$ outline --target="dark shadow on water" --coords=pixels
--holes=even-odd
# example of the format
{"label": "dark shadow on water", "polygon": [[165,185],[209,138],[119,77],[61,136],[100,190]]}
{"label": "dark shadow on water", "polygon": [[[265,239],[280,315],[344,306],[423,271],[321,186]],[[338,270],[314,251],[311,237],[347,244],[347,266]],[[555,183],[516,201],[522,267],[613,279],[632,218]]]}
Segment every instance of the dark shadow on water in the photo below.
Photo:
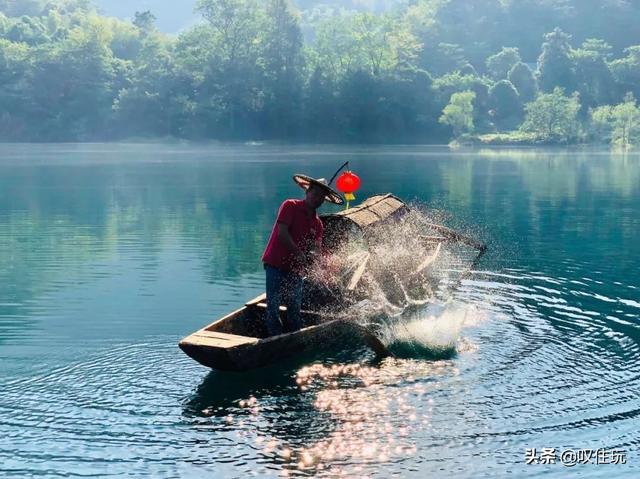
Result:
{"label": "dark shadow on water", "polygon": [[455,345],[444,347],[435,347],[426,345],[419,342],[407,341],[397,342],[388,345],[389,350],[396,358],[405,359],[420,359],[432,361],[454,359],[457,355],[457,351]]}
{"label": "dark shadow on water", "polygon": [[[247,401],[254,397],[259,410],[260,425],[258,434],[273,438],[283,445],[298,450],[309,444],[327,438],[339,427],[340,421],[328,413],[317,408],[315,404],[317,390],[309,390],[296,384],[297,372],[302,367],[320,363],[324,365],[363,363],[371,366],[380,362],[368,349],[352,349],[346,350],[334,350],[300,356],[267,367],[240,373],[210,371],[190,396],[184,401],[182,415],[188,425],[197,428],[204,423],[214,426],[200,431],[206,434],[216,434],[220,431],[242,430],[241,421],[253,415],[250,407],[241,404],[242,400]],[[273,464],[282,465],[289,464],[277,454],[264,452],[263,459]],[[226,422],[232,416],[232,421]]]}
{"label": "dark shadow on water", "polygon": [[337,346],[328,350],[305,353],[276,363],[265,367],[243,372],[231,372],[211,370],[192,394],[183,402],[183,416],[188,418],[215,416],[225,416],[229,410],[237,407],[240,400],[253,396],[259,398],[267,396],[272,398],[277,397],[283,399],[293,398],[298,395],[300,391],[296,382],[296,373],[301,368],[317,362],[327,365],[359,362],[372,366],[379,364],[380,360],[368,348],[341,348]]}

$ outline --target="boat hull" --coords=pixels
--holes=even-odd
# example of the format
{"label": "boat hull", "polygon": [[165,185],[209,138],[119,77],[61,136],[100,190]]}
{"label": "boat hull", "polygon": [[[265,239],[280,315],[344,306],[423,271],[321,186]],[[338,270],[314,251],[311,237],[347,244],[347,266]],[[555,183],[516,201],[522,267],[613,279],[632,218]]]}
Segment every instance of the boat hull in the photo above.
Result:
{"label": "boat hull", "polygon": [[[365,328],[352,322],[341,320],[330,320],[306,327],[300,330],[271,337],[263,337],[247,336],[225,332],[247,328],[258,319],[248,306],[185,338],[179,343],[179,347],[189,356],[201,364],[210,368],[228,371],[244,371],[265,366],[306,351],[323,350],[333,345],[349,343],[355,347],[369,346],[379,355],[384,355],[387,349],[376,337]],[[233,328],[234,322],[237,327]]]}

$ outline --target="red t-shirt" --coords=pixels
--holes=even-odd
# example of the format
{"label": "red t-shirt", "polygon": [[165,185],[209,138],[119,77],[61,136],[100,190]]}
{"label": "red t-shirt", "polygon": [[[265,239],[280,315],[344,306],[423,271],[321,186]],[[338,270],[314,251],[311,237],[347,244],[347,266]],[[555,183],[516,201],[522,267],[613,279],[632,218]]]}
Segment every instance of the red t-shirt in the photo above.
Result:
{"label": "red t-shirt", "polygon": [[323,225],[317,214],[310,216],[303,200],[288,199],[283,202],[279,209],[276,221],[274,225],[267,245],[261,260],[268,265],[288,271],[295,269],[293,260],[294,256],[289,250],[286,245],[279,240],[277,234],[279,223],[287,225],[289,233],[294,243],[306,254],[315,246],[320,247],[323,231]]}

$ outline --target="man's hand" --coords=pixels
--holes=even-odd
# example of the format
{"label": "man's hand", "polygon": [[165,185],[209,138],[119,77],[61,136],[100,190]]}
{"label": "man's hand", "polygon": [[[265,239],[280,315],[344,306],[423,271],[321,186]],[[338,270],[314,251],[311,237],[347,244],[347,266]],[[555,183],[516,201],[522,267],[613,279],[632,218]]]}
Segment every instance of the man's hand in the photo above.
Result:
{"label": "man's hand", "polygon": [[301,266],[305,266],[308,262],[307,258],[303,252],[298,248],[294,252],[294,262],[299,265]]}
{"label": "man's hand", "polygon": [[319,250],[313,249],[309,251],[308,258],[310,264],[312,264],[318,262],[322,259],[322,257]]}

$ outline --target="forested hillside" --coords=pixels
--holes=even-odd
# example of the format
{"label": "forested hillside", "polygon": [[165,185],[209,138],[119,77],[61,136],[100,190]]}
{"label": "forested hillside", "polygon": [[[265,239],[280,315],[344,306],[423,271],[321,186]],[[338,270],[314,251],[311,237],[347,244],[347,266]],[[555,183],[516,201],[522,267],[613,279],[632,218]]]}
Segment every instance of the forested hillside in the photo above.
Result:
{"label": "forested hillside", "polygon": [[[124,19],[133,18],[136,11],[151,10],[156,17],[159,29],[167,33],[176,33],[198,22],[199,16],[195,9],[198,0],[91,0],[100,13]],[[366,10],[376,12],[388,10],[405,3],[405,0],[294,0],[293,4],[303,11],[311,11],[315,9],[322,11],[329,9]],[[44,6],[50,3],[50,0],[2,0],[3,9],[17,15],[32,15],[40,13]]]}
{"label": "forested hillside", "polygon": [[193,139],[379,142],[445,142],[454,137],[484,134],[486,138],[537,142],[610,141],[628,146],[640,137],[640,113],[635,99],[640,96],[640,2],[620,0],[449,0],[318,2],[299,0],[300,11],[287,0],[198,0],[196,13],[203,21],[174,37],[158,31],[153,11],[134,12],[132,23],[99,15],[90,1],[0,0],[0,139],[42,141],[113,139],[132,137],[176,137]]}

